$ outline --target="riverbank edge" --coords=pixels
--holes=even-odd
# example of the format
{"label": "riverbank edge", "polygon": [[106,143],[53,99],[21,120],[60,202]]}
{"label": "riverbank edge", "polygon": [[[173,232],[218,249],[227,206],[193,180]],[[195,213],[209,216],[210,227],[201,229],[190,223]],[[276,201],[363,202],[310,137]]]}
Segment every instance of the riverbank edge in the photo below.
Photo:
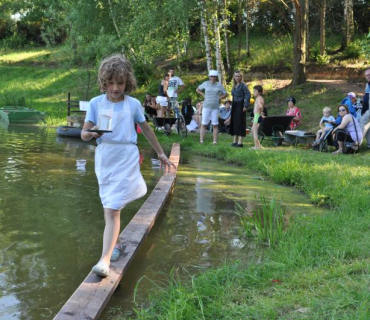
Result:
{"label": "riverbank edge", "polygon": [[[294,187],[305,193],[313,202],[330,208],[326,214],[318,216],[296,216],[292,218],[281,243],[276,249],[268,249],[261,246],[263,253],[263,261],[253,261],[247,266],[242,266],[235,262],[189,277],[189,283],[184,283],[172,275],[168,287],[151,295],[147,305],[137,306],[136,315],[140,319],[163,318],[179,318],[183,319],[206,318],[231,318],[235,319],[256,318],[323,318],[327,317],[346,318],[368,318],[370,314],[370,300],[368,296],[370,280],[368,243],[370,218],[368,205],[370,197],[370,170],[367,164],[369,157],[366,153],[353,156],[336,157],[311,151],[293,148],[266,148],[261,151],[252,151],[247,148],[237,149],[230,147],[230,137],[222,135],[217,146],[209,144],[199,145],[198,135],[192,135],[181,142],[182,150],[193,154],[215,158],[230,164],[245,166],[260,173],[274,182]],[[166,148],[177,138],[159,136],[160,143]],[[251,146],[250,140],[246,139],[245,147]]]}

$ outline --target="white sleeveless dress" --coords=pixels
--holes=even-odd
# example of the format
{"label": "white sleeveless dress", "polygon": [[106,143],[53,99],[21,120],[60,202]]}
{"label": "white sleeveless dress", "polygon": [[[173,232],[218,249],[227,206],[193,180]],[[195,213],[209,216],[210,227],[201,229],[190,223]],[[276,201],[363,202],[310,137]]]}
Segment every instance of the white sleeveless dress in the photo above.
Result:
{"label": "white sleeveless dress", "polygon": [[[132,134],[135,129],[134,124],[134,118],[131,112],[129,102],[130,98],[126,95],[123,104],[123,110],[114,112],[112,120],[112,133],[105,133],[100,140],[95,155],[95,170],[99,185],[99,194],[104,208],[110,208],[116,210],[120,210],[127,204],[145,195],[147,191],[146,184],[140,172],[139,157],[139,152],[136,144],[132,142]],[[105,95],[100,103],[107,103],[107,99]]]}

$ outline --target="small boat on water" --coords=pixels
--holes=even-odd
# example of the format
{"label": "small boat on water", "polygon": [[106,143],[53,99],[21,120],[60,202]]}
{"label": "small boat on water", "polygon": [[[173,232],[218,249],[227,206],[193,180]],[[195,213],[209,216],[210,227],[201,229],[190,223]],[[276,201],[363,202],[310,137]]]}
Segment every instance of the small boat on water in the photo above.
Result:
{"label": "small boat on water", "polygon": [[81,138],[81,134],[82,128],[70,126],[61,126],[57,128],[57,135],[61,137],[76,138]]}
{"label": "small boat on water", "polygon": [[8,128],[9,123],[9,119],[7,114],[5,112],[1,111],[0,112],[0,129],[3,128],[5,129]]}
{"label": "small boat on water", "polygon": [[45,116],[45,113],[32,109],[24,107],[16,106],[5,106],[0,108],[0,111],[6,114],[7,114],[8,118],[10,124],[34,124],[44,120]]}

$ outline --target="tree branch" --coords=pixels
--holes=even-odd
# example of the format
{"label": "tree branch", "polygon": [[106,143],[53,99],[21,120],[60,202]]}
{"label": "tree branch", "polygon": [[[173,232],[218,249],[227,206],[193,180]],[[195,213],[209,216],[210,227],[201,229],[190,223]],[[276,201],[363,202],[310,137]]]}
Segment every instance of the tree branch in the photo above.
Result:
{"label": "tree branch", "polygon": [[[286,16],[285,13],[279,5],[273,0],[268,0],[268,1],[279,13],[283,19],[284,19],[288,26],[291,32],[294,33],[294,29],[293,25]],[[289,9],[289,8],[285,3],[284,1],[279,1],[284,4],[285,7]]]}

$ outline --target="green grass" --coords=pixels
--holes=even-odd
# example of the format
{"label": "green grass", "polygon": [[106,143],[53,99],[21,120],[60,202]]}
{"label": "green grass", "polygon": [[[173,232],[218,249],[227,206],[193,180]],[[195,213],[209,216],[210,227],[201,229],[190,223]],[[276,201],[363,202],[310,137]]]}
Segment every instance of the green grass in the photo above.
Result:
{"label": "green grass", "polygon": [[[209,134],[204,145],[198,144],[198,135],[192,135],[181,142],[182,151],[210,157],[258,171],[275,182],[297,188],[308,195],[312,202],[331,208],[325,214],[314,216],[292,216],[278,246],[273,249],[260,248],[263,257],[262,261],[251,261],[248,266],[235,263],[230,263],[220,268],[209,270],[201,274],[189,276],[185,273],[180,276],[171,275],[169,285],[155,291],[147,304],[137,305],[137,318],[142,319],[270,319],[278,318],[287,319],[366,319],[370,317],[370,304],[369,291],[370,279],[368,242],[370,237],[370,179],[369,154],[363,151],[356,155],[333,156],[299,148],[285,147],[276,148],[265,145],[265,149],[257,152],[247,149],[235,149],[230,147],[231,138],[227,135],[220,135],[219,146],[212,146]],[[159,139],[168,149],[171,143],[178,140],[177,136],[166,137],[160,134]],[[249,135],[245,141],[245,147],[252,146]]]}
{"label": "green grass", "polygon": [[[67,51],[63,47],[30,49],[14,52],[0,52],[0,81],[2,85],[0,89],[0,104],[5,96],[13,96],[17,98],[25,98],[27,106],[47,113],[48,117],[47,125],[65,124],[67,92],[71,92],[72,98],[76,100],[88,100],[100,93],[96,84],[96,70],[69,68],[68,63],[69,59]],[[333,110],[344,95],[337,90],[316,84],[306,84],[293,90],[289,87],[278,88],[276,81],[267,77],[263,81],[256,79],[247,79],[251,90],[255,84],[263,84],[267,106],[271,115],[284,114],[286,107],[286,99],[291,95],[295,96],[303,114],[302,129],[315,130],[322,115],[322,107],[331,106]],[[240,65],[242,69],[267,65],[273,68],[290,61],[291,41],[290,36],[280,37],[266,36],[262,38],[258,35],[251,35],[251,43],[254,54],[250,58],[244,57]],[[194,74],[184,71],[179,73],[186,85],[186,87],[180,98],[191,97],[194,102],[199,101],[201,97],[196,94],[195,90],[200,83],[207,79],[205,71]],[[151,78],[146,85],[140,85],[134,96],[143,101],[146,92],[156,95],[161,76]],[[235,56],[237,42],[235,37],[232,41],[232,48]],[[88,83],[93,88],[86,94]],[[231,92],[231,83],[226,89]],[[258,59],[265,59],[259,62]]]}
{"label": "green grass", "polygon": [[0,93],[0,106],[4,105],[6,100],[11,99],[18,100],[24,97],[26,106],[47,113],[46,124],[50,126],[66,125],[67,109],[66,107],[68,91],[71,93],[71,98],[75,100],[85,100],[86,87],[87,87],[89,73],[91,76],[90,84],[92,88],[88,99],[100,94],[96,82],[96,77],[97,71],[93,70],[72,68],[68,65],[68,56],[65,50],[61,47],[53,48],[33,48],[12,52],[0,52],[0,80],[1,84]]}
{"label": "green grass", "polygon": [[284,227],[284,215],[285,213],[280,201],[276,201],[273,197],[269,202],[263,195],[259,195],[260,202],[253,209],[252,213],[247,212],[240,204],[236,203],[236,213],[240,216],[241,224],[243,228],[243,233],[248,237],[253,237],[255,231],[257,238],[259,242],[267,243],[269,247],[275,247],[281,241]]}
{"label": "green grass", "polygon": [[[230,148],[231,138],[221,134],[219,146],[211,145],[211,137],[207,134],[205,145],[199,145],[197,134],[181,141],[182,151],[215,158],[260,172],[273,181],[297,188],[308,195],[312,202],[332,208],[323,216],[293,216],[277,247],[273,249],[262,249],[263,261],[251,261],[248,266],[231,263],[221,268],[209,270],[202,274],[189,276],[186,282],[173,274],[169,280],[169,285],[151,296],[149,304],[137,307],[137,317],[144,319],[152,318],[161,319],[266,319],[279,318],[288,319],[305,318],[366,319],[370,317],[369,278],[369,257],[368,244],[370,236],[370,181],[369,154],[364,151],[357,155],[336,157],[298,148],[283,147],[277,148],[268,147],[262,151]],[[26,106],[46,112],[48,125],[65,124],[67,92],[71,92],[74,99],[81,100],[84,94],[87,75],[87,71],[62,67],[66,57],[56,51],[40,49],[23,51],[12,54],[0,53],[0,102],[12,95],[16,100],[25,97]],[[305,84],[293,90],[289,87],[279,89],[272,78],[263,81],[265,96],[270,115],[283,114],[286,108],[286,98],[292,95],[296,97],[303,114],[302,128],[316,131],[323,107],[328,105],[334,108],[342,98],[342,92],[317,84]],[[206,78],[202,75],[196,75],[180,74],[187,86],[182,97],[191,96],[196,101],[195,87]],[[140,87],[136,95],[141,100],[146,92],[156,94],[159,78],[151,80],[148,86]],[[175,134],[169,137],[159,134],[159,140],[168,150],[172,142],[180,140]],[[286,60],[284,47],[269,58],[262,59],[272,65],[279,54]],[[269,49],[269,45],[254,38],[254,45]],[[99,94],[98,88],[94,85],[90,98]],[[250,136],[245,141],[245,147],[251,146]],[[251,86],[262,81],[252,78]]]}

